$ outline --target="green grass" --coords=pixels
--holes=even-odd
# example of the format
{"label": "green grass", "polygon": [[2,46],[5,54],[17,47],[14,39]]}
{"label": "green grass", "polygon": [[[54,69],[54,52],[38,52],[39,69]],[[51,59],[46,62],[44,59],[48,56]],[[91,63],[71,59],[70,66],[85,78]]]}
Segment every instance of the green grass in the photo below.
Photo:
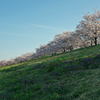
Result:
{"label": "green grass", "polygon": [[47,56],[29,61],[12,65],[0,67],[0,100],[100,100],[100,45],[96,45],[98,46],[87,47],[85,48],[81,48],[77,50],[73,50],[67,53],[64,53],[51,56]]}

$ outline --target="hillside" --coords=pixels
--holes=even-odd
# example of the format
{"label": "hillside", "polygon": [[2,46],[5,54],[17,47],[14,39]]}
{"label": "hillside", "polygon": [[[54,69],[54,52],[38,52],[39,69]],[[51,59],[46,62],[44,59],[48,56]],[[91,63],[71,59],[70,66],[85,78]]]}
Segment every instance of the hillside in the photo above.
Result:
{"label": "hillside", "polygon": [[51,56],[47,56],[40,58],[39,58],[25,62],[20,63],[8,66],[6,66],[0,67],[0,100],[100,100],[100,45],[98,45],[96,46],[88,47],[70,51],[70,52],[59,54]]}

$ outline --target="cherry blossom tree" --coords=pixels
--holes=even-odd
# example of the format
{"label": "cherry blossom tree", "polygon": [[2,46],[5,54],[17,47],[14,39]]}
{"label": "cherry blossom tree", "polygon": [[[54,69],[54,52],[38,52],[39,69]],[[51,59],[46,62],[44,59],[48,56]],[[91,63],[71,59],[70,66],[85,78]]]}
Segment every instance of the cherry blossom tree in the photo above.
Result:
{"label": "cherry blossom tree", "polygon": [[80,32],[82,38],[83,36],[84,40],[88,40],[91,41],[91,45],[92,45],[93,41],[96,46],[97,44],[97,40],[100,36],[100,19],[99,21],[100,17],[100,11],[98,10],[96,10],[94,14],[90,14],[89,16],[89,13],[88,13],[83,16],[84,20],[83,19],[77,27],[78,32]]}
{"label": "cherry blossom tree", "polygon": [[74,31],[65,31],[67,32],[63,32],[63,34],[57,34],[54,39],[54,40],[57,41],[56,45],[57,49],[60,48],[58,49],[63,49],[63,53],[64,52],[67,50],[72,50],[73,49],[75,45],[77,40],[75,36],[76,35]]}

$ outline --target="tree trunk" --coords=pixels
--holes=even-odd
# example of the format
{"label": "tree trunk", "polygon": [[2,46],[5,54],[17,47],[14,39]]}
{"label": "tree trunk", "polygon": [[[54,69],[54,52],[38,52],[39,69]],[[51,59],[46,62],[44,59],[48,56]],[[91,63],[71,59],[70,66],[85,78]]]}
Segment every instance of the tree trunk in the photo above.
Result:
{"label": "tree trunk", "polygon": [[91,41],[91,47],[92,45],[92,39]]}
{"label": "tree trunk", "polygon": [[96,40],[94,42],[96,46],[97,44],[97,37],[93,38]]}
{"label": "tree trunk", "polygon": [[64,47],[64,51],[65,53],[65,49]]}
{"label": "tree trunk", "polygon": [[72,45],[69,47],[70,51],[73,50],[73,45]]}

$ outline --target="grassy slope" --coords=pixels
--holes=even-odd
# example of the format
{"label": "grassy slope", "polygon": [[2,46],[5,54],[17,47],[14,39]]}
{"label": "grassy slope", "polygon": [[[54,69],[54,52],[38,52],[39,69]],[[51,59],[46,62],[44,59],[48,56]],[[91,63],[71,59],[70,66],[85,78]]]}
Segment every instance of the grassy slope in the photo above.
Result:
{"label": "grassy slope", "polygon": [[78,49],[78,50],[67,52],[69,53],[64,53],[52,56],[47,56],[29,61],[8,66],[1,67],[0,70],[0,100],[100,100],[100,53],[100,45],[98,45],[96,46],[90,47]]}

